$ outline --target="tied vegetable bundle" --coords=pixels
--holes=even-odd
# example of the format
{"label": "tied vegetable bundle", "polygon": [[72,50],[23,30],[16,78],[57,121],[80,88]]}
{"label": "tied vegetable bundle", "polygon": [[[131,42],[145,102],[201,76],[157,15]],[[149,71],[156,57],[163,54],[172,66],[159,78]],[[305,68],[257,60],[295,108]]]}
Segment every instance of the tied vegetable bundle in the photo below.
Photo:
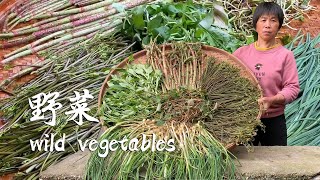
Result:
{"label": "tied vegetable bundle", "polygon": [[[214,58],[203,54],[201,44],[171,43],[172,50],[167,51],[164,46],[159,46],[151,43],[147,50],[147,64],[134,64],[122,69],[108,81],[108,85],[101,108],[101,118],[108,128],[100,138],[100,142],[107,140],[138,139],[132,152],[121,150],[109,151],[105,158],[100,156],[105,150],[99,149],[93,153],[87,165],[86,178],[98,179],[115,177],[119,179],[138,178],[154,179],[159,178],[186,179],[235,179],[235,166],[232,158],[225,146],[231,143],[235,143],[248,145],[254,134],[256,126],[261,124],[257,116],[260,111],[256,101],[260,96],[260,90],[251,81],[239,75],[240,70],[227,62],[220,62]],[[142,151],[138,150],[144,148],[141,142],[143,136],[150,137],[155,136],[166,141],[173,139],[176,147],[175,152],[149,150]],[[120,145],[131,148],[132,143],[127,141]]]}
{"label": "tied vegetable bundle", "polygon": [[143,0],[102,0],[84,0],[86,1],[76,0],[72,1],[66,0],[47,0],[49,1],[36,0],[19,2],[9,10],[3,13],[0,17],[0,26],[1,30],[0,37],[6,39],[0,43],[0,49],[7,49],[13,47],[16,49],[5,55],[4,56],[0,63],[7,64],[19,58],[45,50],[51,47],[65,48],[79,42],[93,38],[96,33],[103,31],[112,31],[113,29],[121,24],[121,19],[125,16],[124,12],[125,10],[153,1]]}
{"label": "tied vegetable bundle", "polygon": [[[70,104],[69,99],[75,96],[74,91],[82,92],[86,88],[94,98],[86,100],[87,107],[91,110],[85,113],[93,117],[97,117],[97,97],[105,75],[108,74],[110,68],[121,61],[132,53],[130,49],[132,46],[122,38],[113,34],[106,36],[100,34],[89,41],[83,42],[70,47],[59,53],[55,50],[48,51],[46,58],[47,63],[43,64],[35,69],[29,69],[30,73],[38,75],[33,80],[14,91],[15,95],[0,101],[0,110],[8,121],[6,125],[0,129],[0,176],[7,174],[14,173],[17,179],[35,179],[39,177],[39,173],[44,170],[49,166],[66,156],[80,150],[79,141],[97,137],[100,127],[100,123],[93,123],[84,119],[84,123],[80,126],[70,119],[70,115],[64,113],[70,110]],[[63,104],[61,109],[56,110],[56,126],[49,126],[43,122],[52,119],[53,114],[49,111],[42,112],[46,119],[31,121],[32,111],[28,102],[28,99],[40,93],[48,93],[51,92],[59,92],[60,96],[54,102]],[[30,140],[42,140],[46,138],[44,134],[55,134],[55,141],[65,135],[65,151],[51,151],[38,150],[32,151],[30,144]]]}

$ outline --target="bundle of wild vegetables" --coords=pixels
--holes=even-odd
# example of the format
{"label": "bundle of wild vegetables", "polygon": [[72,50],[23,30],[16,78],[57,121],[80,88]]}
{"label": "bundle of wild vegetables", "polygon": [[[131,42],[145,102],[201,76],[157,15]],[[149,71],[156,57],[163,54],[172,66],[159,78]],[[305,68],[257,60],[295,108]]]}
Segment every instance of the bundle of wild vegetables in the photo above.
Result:
{"label": "bundle of wild vegetables", "polygon": [[291,145],[305,145],[320,146],[320,140],[319,136],[320,130],[320,85],[320,46],[319,48],[320,40],[320,34],[312,39],[309,33],[306,36],[298,34],[295,38],[294,41],[287,45],[288,49],[292,50],[295,56],[298,70],[299,80],[301,92],[299,97],[293,102],[286,107],[285,112],[287,122],[288,144]]}
{"label": "bundle of wild vegetables", "polygon": [[[252,35],[253,31],[253,27],[252,22],[253,14],[258,3],[263,2],[267,0],[245,0],[247,1],[239,0],[217,0],[223,3],[224,8],[227,12],[230,19],[230,23],[235,32],[246,35]],[[297,19],[303,21],[304,17],[307,11],[314,9],[310,4],[310,0],[275,0],[274,2],[280,5],[283,10],[284,14],[284,26],[294,29],[290,25],[290,21]]]}
{"label": "bundle of wild vegetables", "polygon": [[[110,151],[100,147],[92,155],[87,165],[86,178],[98,179],[115,177],[119,179],[137,178],[154,179],[160,178],[171,179],[235,179],[235,167],[232,157],[224,146],[231,143],[239,143],[248,144],[255,132],[256,125],[260,125],[260,121],[257,117],[259,110],[256,101],[260,96],[260,90],[247,79],[241,76],[238,68],[226,62],[220,62],[211,57],[206,57],[202,52],[200,44],[172,43],[172,50],[166,52],[164,46],[158,46],[152,43],[148,48],[147,55],[147,64],[129,65],[111,78],[108,85],[100,113],[104,120],[105,124],[108,128],[100,139],[100,143],[105,145]],[[146,139],[150,139],[149,146],[145,144]],[[155,145],[157,141],[162,142],[162,146]],[[121,143],[121,148],[117,143]]]}
{"label": "bundle of wild vegetables", "polygon": [[223,8],[215,1],[208,1],[204,3],[192,1],[184,1],[186,2],[166,3],[160,3],[140,6],[132,9],[128,13],[122,28],[123,34],[138,42],[142,45],[148,45],[152,41],[156,39],[158,44],[159,43],[175,41],[196,42],[200,42],[223,49],[229,52],[233,52],[247,41],[245,38],[241,39],[234,35],[228,28],[228,17]]}
{"label": "bundle of wild vegetables", "polygon": [[[0,133],[0,175],[19,172],[16,175],[23,179],[29,178],[32,179],[38,177],[39,173],[54,162],[69,154],[79,150],[79,140],[85,140],[96,136],[100,128],[98,123],[87,121],[79,111],[77,119],[72,119],[73,114],[65,114],[72,109],[70,98],[76,98],[78,93],[82,94],[86,88],[93,98],[86,98],[84,108],[88,108],[91,110],[83,112],[92,117],[97,117],[96,113],[97,109],[97,96],[104,79],[110,68],[132,53],[130,49],[131,45],[118,36],[108,35],[110,36],[97,36],[90,40],[84,43],[77,44],[59,53],[56,51],[49,51],[45,61],[49,61],[44,65],[31,72],[38,75],[37,77],[14,92],[15,95],[7,99],[1,100],[0,110],[8,122],[3,128]],[[60,103],[62,107],[54,112],[49,109],[43,110],[51,104],[43,99],[41,99],[41,103],[47,103],[43,106],[37,107],[42,109],[43,118],[35,121],[29,120],[36,115],[35,109],[32,109],[28,99],[41,93],[49,94],[57,91],[60,95],[55,99],[53,99],[54,103]],[[60,138],[65,134],[65,151],[48,151],[40,150],[32,151],[29,140],[41,140],[48,139],[45,135],[55,134],[55,141]],[[44,124],[53,118],[55,112],[56,121],[55,126]],[[80,118],[83,118],[83,124],[79,125]]]}
{"label": "bundle of wild vegetables", "polygon": [[[99,126],[89,122],[84,122],[82,126],[77,126],[76,122],[69,122],[66,124],[60,124],[55,128],[50,127],[39,121],[31,121],[33,122],[16,123],[11,129],[1,133],[0,140],[0,176],[13,173],[15,174],[15,179],[39,179],[39,173],[69,154],[77,152],[79,149],[79,145],[78,140],[84,140],[87,138],[96,138],[100,128]],[[64,151],[45,151],[43,148],[40,152],[36,147],[35,151],[32,151],[30,145],[30,140],[37,141],[35,140],[44,139],[48,140],[54,133],[54,139],[55,141],[61,138],[65,135]],[[60,121],[67,120],[60,117]],[[50,136],[49,138],[44,135],[46,134]]]}
{"label": "bundle of wild vegetables", "polygon": [[[73,44],[93,37],[98,31],[108,31],[121,24],[121,20],[124,15],[124,10],[149,2],[149,0],[129,0],[125,1],[117,0],[87,0],[83,1],[79,0],[72,1],[66,0],[49,0],[44,2],[40,0],[35,0],[33,1],[23,1],[23,3],[15,6],[6,13],[4,18],[0,18],[5,22],[0,22],[3,26],[1,38],[6,38],[6,40],[0,44],[0,48],[4,49],[15,46],[23,46],[5,55],[1,63],[8,63],[20,57],[35,53],[53,46],[60,46],[64,44]],[[25,25],[26,22],[30,25]]]}

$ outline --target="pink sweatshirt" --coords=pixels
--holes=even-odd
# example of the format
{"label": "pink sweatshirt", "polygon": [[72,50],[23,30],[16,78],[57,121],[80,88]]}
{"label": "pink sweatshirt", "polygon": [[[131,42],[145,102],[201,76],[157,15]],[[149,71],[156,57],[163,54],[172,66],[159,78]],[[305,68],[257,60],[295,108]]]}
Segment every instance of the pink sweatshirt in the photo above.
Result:
{"label": "pink sweatshirt", "polygon": [[[278,93],[282,94],[285,98],[285,104],[289,103],[296,99],[300,89],[299,84],[297,68],[295,59],[293,53],[282,46],[277,47],[269,50],[262,51],[258,50],[254,47],[254,43],[242,47],[236,50],[233,54],[243,62],[253,73],[256,77],[259,83],[262,88],[264,97],[270,97],[278,94]],[[261,118],[268,118],[278,116],[285,113],[284,112],[285,105],[278,105],[270,107],[268,110],[268,114],[264,114]]]}

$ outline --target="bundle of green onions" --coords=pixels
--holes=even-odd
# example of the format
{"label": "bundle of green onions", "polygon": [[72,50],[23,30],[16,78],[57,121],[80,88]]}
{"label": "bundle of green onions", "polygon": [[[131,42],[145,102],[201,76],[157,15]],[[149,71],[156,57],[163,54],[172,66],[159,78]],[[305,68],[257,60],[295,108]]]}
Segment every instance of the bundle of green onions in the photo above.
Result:
{"label": "bundle of green onions", "polygon": [[[137,179],[141,178],[148,179],[221,179],[235,179],[235,166],[232,158],[229,153],[208,131],[204,129],[199,122],[191,126],[187,123],[176,123],[159,126],[153,120],[137,121],[128,120],[109,128],[101,137],[102,140],[118,140],[124,137],[128,139],[139,138],[139,148],[140,150],[141,133],[151,139],[155,133],[159,139],[166,141],[174,137],[178,149],[173,152],[161,151],[153,151],[149,149],[145,151],[138,150],[132,151],[117,150],[109,153],[104,159],[98,155],[103,154],[105,150],[99,149],[92,153],[87,165],[86,175],[85,179],[109,179],[113,178],[122,179]],[[125,143],[124,146],[128,146],[129,143]]]}
{"label": "bundle of green onions", "polygon": [[[93,37],[98,31],[108,31],[121,24],[121,20],[124,15],[123,11],[145,3],[152,2],[148,0],[132,0],[134,1],[106,0],[102,1],[98,0],[74,1],[65,0],[61,1],[57,0],[49,0],[44,2],[40,0],[34,0],[32,1],[23,1],[23,3],[15,5],[9,12],[5,14],[4,22],[0,22],[3,26],[1,38],[7,38],[0,46],[1,49],[17,46],[23,46],[5,55],[1,63],[8,63],[18,58],[47,49],[48,48],[54,46],[58,47],[64,44],[73,44]],[[25,25],[24,23],[29,23],[29,25]]]}
{"label": "bundle of green onions", "polygon": [[320,132],[320,102],[320,75],[320,46],[319,48],[320,40],[320,34],[313,38],[311,38],[310,34],[306,34],[306,38],[298,32],[298,34],[291,43],[287,45],[287,48],[293,51],[296,60],[298,71],[301,94],[297,99],[286,107],[285,112],[287,122],[288,144],[291,145],[303,145],[320,146],[320,139],[318,135]]}
{"label": "bundle of green onions", "polygon": [[[130,49],[132,45],[129,44],[120,37],[115,35],[110,34],[107,36],[96,36],[92,39],[85,42],[79,43],[59,53],[55,50],[50,51],[45,55],[47,63],[36,69],[29,70],[38,77],[14,91],[15,96],[0,101],[0,110],[8,122],[0,131],[0,176],[9,173],[15,173],[18,179],[33,179],[38,177],[40,172],[63,157],[79,150],[79,140],[96,137],[100,128],[100,123],[85,121],[80,127],[65,114],[70,108],[69,98],[74,97],[74,91],[82,92],[83,89],[87,89],[94,98],[86,100],[87,106],[90,110],[87,114],[96,118],[97,104],[97,97],[105,75],[108,74],[110,68],[132,53]],[[39,93],[48,93],[50,92],[59,92],[60,96],[54,102],[62,104],[62,108],[55,111],[56,115],[56,126],[50,126],[44,123],[43,120],[31,121],[32,111],[28,102],[28,99]],[[45,134],[55,133],[55,140],[60,139],[64,133],[66,142],[65,151],[32,151],[29,140],[41,140],[46,138]],[[47,112],[44,114],[46,119],[51,119],[53,114]]]}
{"label": "bundle of green onions", "polygon": [[[121,149],[114,150],[107,152],[101,147],[92,154],[87,165],[86,177],[91,179],[112,178],[122,179],[135,178],[155,179],[159,178],[180,179],[232,179],[236,178],[235,165],[231,155],[225,147],[228,143],[248,144],[255,132],[256,125],[260,125],[260,120],[256,118],[260,110],[255,100],[260,97],[260,90],[247,79],[241,77],[238,68],[226,62],[218,62],[214,58],[204,56],[200,44],[175,43],[171,44],[172,50],[166,53],[165,46],[159,46],[152,43],[147,50],[147,64],[129,65],[108,81],[108,86],[101,109],[101,116],[104,123],[108,128],[100,138],[100,143],[104,143],[122,140]],[[143,139],[154,137],[167,141],[172,141],[175,147],[169,151],[152,149],[145,149]],[[136,139],[134,144],[129,139]]]}

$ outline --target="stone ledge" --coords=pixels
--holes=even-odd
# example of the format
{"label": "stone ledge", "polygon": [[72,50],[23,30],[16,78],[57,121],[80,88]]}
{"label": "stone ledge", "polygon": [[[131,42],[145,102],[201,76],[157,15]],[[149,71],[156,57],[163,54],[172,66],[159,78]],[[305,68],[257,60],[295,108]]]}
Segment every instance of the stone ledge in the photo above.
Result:
{"label": "stone ledge", "polygon": [[[239,173],[246,179],[285,179],[295,179],[299,180],[304,179],[320,180],[320,147],[310,146],[288,146],[284,147],[280,146],[264,147],[258,146],[254,147],[254,152],[248,152],[244,146],[240,146],[233,149],[232,152],[238,159],[240,163],[237,163]],[[83,179],[83,174],[85,166],[90,154],[91,153],[87,150],[81,153],[81,151],[69,156],[61,162],[51,166],[45,171],[40,174],[40,179],[46,180],[48,179],[71,180],[78,180]]]}
{"label": "stone ledge", "polygon": [[87,148],[84,152],[80,151],[74,154],[70,155],[60,162],[51,166],[46,170],[40,174],[40,179],[47,180],[51,179],[62,180],[82,180],[83,178],[83,173],[85,169],[86,164],[90,156],[90,152]]}
{"label": "stone ledge", "polygon": [[252,179],[307,179],[311,179],[316,177],[320,172],[320,147],[310,146],[275,146],[263,147],[259,146],[254,148],[254,152],[249,152],[243,147],[238,147],[231,151],[239,160],[238,170],[240,174],[247,178]]}

